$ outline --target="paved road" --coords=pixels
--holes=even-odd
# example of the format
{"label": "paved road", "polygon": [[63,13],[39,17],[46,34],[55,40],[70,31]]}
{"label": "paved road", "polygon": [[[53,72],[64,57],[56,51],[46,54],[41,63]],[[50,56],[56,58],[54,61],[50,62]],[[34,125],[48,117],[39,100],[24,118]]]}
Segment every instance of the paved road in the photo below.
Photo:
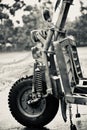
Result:
{"label": "paved road", "polygon": [[[17,52],[15,53],[0,54],[0,130],[69,130],[69,121],[68,119],[67,123],[64,123],[62,118],[61,116],[60,107],[56,116],[53,121],[48,124],[48,125],[41,129],[38,128],[34,129],[30,129],[23,126],[17,122],[15,120],[12,116],[9,110],[8,105],[8,100],[7,102],[9,90],[14,82],[22,76],[28,75],[32,70],[33,61],[31,57],[31,53],[29,52],[17,53]],[[73,120],[76,125],[78,130],[87,130],[87,106],[79,106],[79,110],[82,114],[81,118],[77,119],[75,118],[76,108],[73,104]],[[83,69],[84,76],[87,76],[87,48],[79,48],[80,61],[82,66],[82,71]]]}

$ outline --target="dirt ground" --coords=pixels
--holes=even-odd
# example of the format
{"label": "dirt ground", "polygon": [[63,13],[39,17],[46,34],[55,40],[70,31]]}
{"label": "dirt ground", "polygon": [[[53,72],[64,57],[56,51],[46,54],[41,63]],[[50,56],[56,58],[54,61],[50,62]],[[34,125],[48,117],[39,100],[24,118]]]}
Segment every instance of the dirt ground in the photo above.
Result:
{"label": "dirt ground", "polygon": [[[18,79],[22,77],[25,77],[26,75],[30,75],[31,72],[32,74],[33,69],[33,65],[34,59],[33,61],[31,52],[16,52],[12,53],[0,53],[0,130],[31,130],[24,127],[17,122],[15,120],[12,116],[9,110],[8,105],[8,94],[11,87],[14,82]],[[69,130],[69,122],[65,123],[64,123],[62,118],[61,116],[60,109],[58,113],[56,116],[53,121],[46,126],[47,127],[42,129],[44,130]],[[79,106],[80,113],[82,114],[81,118],[77,119],[73,116],[74,117],[74,121],[77,126],[78,130],[87,130],[87,106]],[[87,47],[83,48],[78,48],[79,55],[83,73],[84,76],[87,77]],[[74,106],[73,106],[73,112],[75,115],[76,111],[76,107]]]}

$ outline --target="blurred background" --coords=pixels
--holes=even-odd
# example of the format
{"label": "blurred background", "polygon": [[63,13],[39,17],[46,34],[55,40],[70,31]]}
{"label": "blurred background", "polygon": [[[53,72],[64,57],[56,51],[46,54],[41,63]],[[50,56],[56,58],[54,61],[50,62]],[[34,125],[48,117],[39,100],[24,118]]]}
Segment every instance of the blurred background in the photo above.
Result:
{"label": "blurred background", "polygon": [[[50,24],[43,20],[42,13],[45,8],[49,8],[51,15],[53,15],[53,11],[55,0],[0,0],[0,130],[32,130],[30,129],[25,128],[15,121],[10,112],[8,106],[8,94],[10,89],[14,82],[18,80],[20,78],[30,74],[33,69],[33,65],[34,61],[32,58],[32,53],[31,55],[30,49],[36,44],[31,41],[31,39],[30,32],[34,29],[45,29],[50,27]],[[79,56],[82,70],[84,76],[87,77],[87,25],[87,0],[74,0],[73,4],[70,9],[67,20],[65,28],[67,31],[67,35],[73,37],[76,41],[77,43]],[[68,130],[69,128],[69,121],[65,124],[62,119],[60,109],[57,117],[49,124],[45,127],[49,129],[41,129],[44,130],[50,130],[55,129]],[[78,130],[87,130],[87,106],[79,106],[79,112],[82,114],[80,119],[75,119],[74,117],[74,121],[77,126]],[[74,106],[73,110],[74,112],[73,118],[76,113],[76,106]]]}
{"label": "blurred background", "polygon": [[[30,35],[31,30],[35,29],[48,28],[49,28],[47,24],[44,21],[42,17],[42,13],[43,9],[47,7],[52,13],[55,0],[31,0],[8,0],[10,1],[4,0],[0,0],[0,52],[11,51],[17,51],[30,50],[33,45],[34,47],[34,43],[32,43]],[[87,1],[85,0],[74,0],[74,5],[71,6],[66,24],[65,29],[67,30],[67,34],[70,35],[71,35],[75,38],[77,42],[77,46],[87,46]]]}

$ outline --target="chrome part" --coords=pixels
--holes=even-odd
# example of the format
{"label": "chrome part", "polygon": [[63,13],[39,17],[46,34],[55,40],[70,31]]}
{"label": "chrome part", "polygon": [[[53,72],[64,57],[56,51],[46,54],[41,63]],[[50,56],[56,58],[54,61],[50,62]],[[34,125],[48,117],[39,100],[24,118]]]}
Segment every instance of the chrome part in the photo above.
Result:
{"label": "chrome part", "polygon": [[28,117],[37,117],[43,113],[46,107],[46,100],[44,99],[38,100],[40,99],[35,98],[37,99],[32,100],[31,90],[27,89],[23,90],[22,90],[19,95],[18,100],[18,105],[19,109],[22,113]]}

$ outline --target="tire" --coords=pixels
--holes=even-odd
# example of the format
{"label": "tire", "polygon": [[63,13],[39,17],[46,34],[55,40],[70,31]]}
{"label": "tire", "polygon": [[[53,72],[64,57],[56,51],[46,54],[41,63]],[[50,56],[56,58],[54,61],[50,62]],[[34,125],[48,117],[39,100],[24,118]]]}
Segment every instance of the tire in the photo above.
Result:
{"label": "tire", "polygon": [[[49,95],[49,96],[45,98],[40,100],[34,104],[30,105],[32,104],[27,104],[27,101],[31,98],[32,84],[32,77],[27,77],[29,78],[23,78],[19,80],[14,84],[9,93],[8,100],[8,102],[11,113],[16,120],[21,124],[28,127],[42,127],[47,124],[53,119],[56,114],[58,110],[59,105],[59,101],[54,97],[51,95]],[[46,88],[46,84],[43,83],[44,87]]]}

